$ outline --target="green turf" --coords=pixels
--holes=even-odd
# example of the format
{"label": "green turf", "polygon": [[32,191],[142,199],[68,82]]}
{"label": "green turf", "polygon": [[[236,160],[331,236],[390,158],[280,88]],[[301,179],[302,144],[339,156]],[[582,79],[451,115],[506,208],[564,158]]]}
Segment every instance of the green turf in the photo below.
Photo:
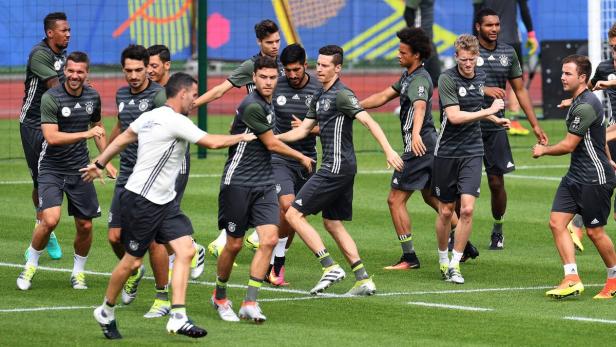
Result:
{"label": "green turf", "polygon": [[[381,269],[399,259],[400,249],[393,231],[386,202],[391,174],[377,172],[385,169],[385,160],[379,152],[366,151],[358,154],[359,173],[355,182],[354,220],[346,225],[357,242],[363,259],[378,288],[378,295],[370,298],[314,298],[302,293],[262,290],[260,296],[268,321],[263,325],[222,323],[209,303],[215,271],[214,261],[208,257],[202,282],[189,285],[187,304],[189,316],[209,330],[205,343],[214,346],[284,345],[289,346],[321,345],[336,346],[406,346],[581,345],[605,345],[612,337],[613,324],[564,320],[567,315],[616,321],[614,302],[591,299],[605,279],[605,270],[600,258],[588,239],[583,240],[587,250],[578,256],[578,267],[588,290],[582,296],[561,301],[547,299],[543,292],[560,281],[563,271],[547,225],[552,198],[560,177],[566,170],[569,157],[532,159],[529,154],[534,137],[510,137],[518,170],[506,180],[509,202],[505,224],[506,246],[504,251],[487,251],[491,222],[489,191],[484,179],[481,198],[477,201],[472,239],[482,254],[461,267],[467,284],[454,285],[440,280],[434,232],[435,213],[423,204],[420,196],[413,196],[407,204],[413,218],[415,246],[422,265],[420,270],[405,272],[386,272]],[[3,312],[8,309],[94,306],[101,304],[108,277],[103,275],[88,275],[89,291],[75,291],[70,288],[69,273],[39,269],[30,292],[19,292],[15,286],[33,225],[29,178],[23,159],[0,160],[0,194],[3,200],[0,210],[0,289],[4,298],[0,306],[0,344],[8,346],[55,345],[107,345],[89,309],[25,312]],[[215,237],[219,178],[225,158],[222,151],[204,160],[193,160],[191,177],[182,207],[194,224],[196,239],[205,244]],[[137,300],[131,305],[117,310],[118,324],[124,336],[123,345],[139,346],[195,343],[187,338],[167,335],[164,329],[166,319],[147,320],[142,318],[154,298],[153,280],[143,281]],[[108,180],[106,185],[96,184],[104,216],[94,222],[94,241],[87,267],[91,271],[106,273],[111,272],[116,261],[106,240],[106,220],[114,183]],[[320,277],[319,263],[298,238],[288,254],[287,279],[292,285],[287,289],[308,291]],[[66,254],[60,261],[53,261],[46,255],[42,256],[40,266],[71,270],[74,225],[65,213],[56,233]],[[240,255],[230,283],[246,285],[251,251],[243,251]],[[464,311],[412,305],[408,302],[421,302],[493,309],[485,312]],[[564,136],[562,121],[543,121],[553,142]],[[329,291],[340,295],[354,284],[348,265],[343,264],[350,276]],[[230,288],[228,293],[238,309],[244,294],[244,289]],[[376,116],[386,129],[398,130],[395,117]],[[323,238],[334,258],[343,263],[343,258],[330,237]],[[355,143],[367,141],[374,142],[364,129],[357,129]],[[210,128],[212,132],[224,130],[229,118],[220,118]],[[400,146],[400,137],[395,131],[391,141]],[[310,219],[323,232],[318,216]],[[610,220],[607,229],[613,235],[614,222]],[[2,142],[0,157],[4,154],[6,142]],[[0,141],[6,141],[5,133],[0,132]],[[0,122],[0,130],[10,126]]]}

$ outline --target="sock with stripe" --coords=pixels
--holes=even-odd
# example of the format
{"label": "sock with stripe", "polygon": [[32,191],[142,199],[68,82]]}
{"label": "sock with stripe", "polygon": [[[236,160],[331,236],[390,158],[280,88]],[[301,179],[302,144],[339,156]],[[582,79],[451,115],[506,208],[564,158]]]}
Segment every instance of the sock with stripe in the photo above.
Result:
{"label": "sock with stripe", "polygon": [[316,252],[315,255],[319,260],[320,263],[323,268],[327,268],[331,266],[336,264],[328,252],[326,248],[325,248],[320,251]]}
{"label": "sock with stripe", "polygon": [[504,220],[504,216],[499,217],[501,218],[496,218],[494,219],[492,233],[498,234],[502,234],[502,228]]}
{"label": "sock with stripe", "polygon": [[263,283],[263,279],[259,279],[252,276],[250,276],[250,277],[246,294],[244,301],[247,302],[256,302],[258,292],[261,287]]}
{"label": "sock with stripe", "polygon": [[565,276],[570,275],[578,275],[577,266],[577,264],[576,263],[572,263],[570,264],[564,264],[563,266],[564,270],[564,274]]}
{"label": "sock with stripe", "polygon": [[352,264],[351,267],[357,281],[360,281],[369,278],[369,276],[366,270],[362,261],[358,259],[358,261]]}
{"label": "sock with stripe", "polygon": [[407,234],[403,235],[398,235],[398,238],[404,255],[409,255],[415,252],[413,244],[411,232]]}
{"label": "sock with stripe", "polygon": [[187,317],[186,313],[186,309],[185,305],[181,304],[183,305],[172,305],[171,307],[171,311],[170,316],[174,319],[180,319],[178,320],[184,319]]}
{"label": "sock with stripe", "polygon": [[227,298],[226,290],[227,288],[227,283],[228,279],[222,279],[218,276],[216,280],[215,295],[215,299],[218,300],[223,300]]}
{"label": "sock with stripe", "polygon": [[449,264],[449,257],[448,250],[446,249],[442,251],[439,249],[438,248],[439,264]]}
{"label": "sock with stripe", "polygon": [[616,266],[609,268],[607,268],[607,278],[610,279],[616,279]]}
{"label": "sock with stripe", "polygon": [[156,292],[155,297],[156,299],[164,301],[169,301],[169,293],[168,286],[164,286],[162,287],[155,287]]}

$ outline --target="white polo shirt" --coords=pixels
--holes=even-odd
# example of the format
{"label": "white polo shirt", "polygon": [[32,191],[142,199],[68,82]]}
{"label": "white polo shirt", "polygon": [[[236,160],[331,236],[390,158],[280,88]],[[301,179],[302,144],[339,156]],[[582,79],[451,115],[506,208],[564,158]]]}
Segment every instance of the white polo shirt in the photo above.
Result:
{"label": "white polo shirt", "polygon": [[170,106],[163,106],[144,113],[130,124],[130,129],[138,135],[138,143],[137,160],[132,173],[124,187],[128,190],[139,195],[156,204],[163,205],[174,199],[176,195],[175,188],[175,183],[189,142],[195,143],[207,134],[192,123],[190,119],[183,115],[175,112]]}

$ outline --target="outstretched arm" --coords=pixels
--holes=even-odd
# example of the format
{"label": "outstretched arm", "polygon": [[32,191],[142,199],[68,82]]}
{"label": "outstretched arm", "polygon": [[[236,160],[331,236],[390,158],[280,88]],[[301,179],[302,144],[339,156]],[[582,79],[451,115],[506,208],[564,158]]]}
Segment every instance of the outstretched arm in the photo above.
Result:
{"label": "outstretched arm", "polygon": [[365,111],[361,111],[355,115],[355,118],[360,121],[360,123],[366,127],[379,144],[384,152],[386,156],[388,167],[394,167],[394,169],[398,171],[402,171],[404,164],[402,160],[396,151],[392,148],[385,135],[378,123],[371,117],[369,113]]}

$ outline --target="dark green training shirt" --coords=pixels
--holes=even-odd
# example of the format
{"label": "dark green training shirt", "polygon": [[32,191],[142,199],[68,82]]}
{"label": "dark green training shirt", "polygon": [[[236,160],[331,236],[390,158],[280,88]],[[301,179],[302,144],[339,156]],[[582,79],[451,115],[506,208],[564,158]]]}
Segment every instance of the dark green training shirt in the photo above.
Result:
{"label": "dark green training shirt", "polygon": [[[480,55],[477,60],[477,69],[483,71],[486,75],[486,87],[497,87],[502,89],[506,89],[506,82],[509,80],[522,77],[522,70],[516,53],[512,46],[503,43],[497,42],[497,46],[494,50],[490,50],[480,45]],[[482,120],[480,123],[482,131],[505,131],[505,128],[487,120]],[[489,108],[495,99],[486,95],[484,97],[484,108]],[[504,110],[500,110],[496,116],[504,118]]]}
{"label": "dark green training shirt", "polygon": [[[609,59],[601,62],[597,67],[594,75],[591,81],[595,86],[598,81],[610,81],[616,79],[616,69],[614,65],[615,63],[613,59]],[[607,97],[608,101],[608,113],[607,115],[610,125],[616,124],[616,87],[612,87],[603,91]]]}
{"label": "dark green training shirt", "polygon": [[321,139],[323,157],[320,169],[326,172],[337,175],[344,175],[355,174],[357,171],[357,166],[353,143],[353,121],[356,115],[363,110],[353,92],[344,85],[339,78],[338,78],[328,90],[321,88],[313,98],[308,112],[305,118],[316,119],[320,128],[320,141]]}
{"label": "dark green training shirt", "polygon": [[[90,128],[90,124],[101,120],[101,106],[100,97],[97,91],[85,85],[80,96],[73,96],[67,93],[64,83],[49,90],[43,94],[41,101],[41,124],[57,124],[60,132],[70,133],[83,132]],[[86,140],[82,140],[72,144],[53,146],[44,141],[39,161],[39,173],[56,173],[72,175],[80,175],[79,169],[89,165],[89,154]]]}
{"label": "dark green training shirt", "polygon": [[400,111],[401,131],[403,142],[405,156],[413,157],[414,155],[411,149],[412,141],[412,134],[414,123],[415,111],[413,105],[415,101],[422,100],[426,102],[426,108],[424,114],[424,120],[420,131],[420,135],[428,153],[432,153],[434,149],[436,141],[436,132],[431,113],[432,105],[433,85],[429,74],[423,66],[421,66],[410,74],[405,70],[401,77],[392,87],[400,96]]}
{"label": "dark green training shirt", "polygon": [[[301,120],[305,118],[307,112],[311,101],[315,93],[323,85],[314,77],[309,75],[309,82],[303,88],[297,89],[292,87],[285,76],[279,78],[273,97],[273,103],[275,111],[275,126],[274,131],[277,135],[292,130],[291,122],[294,116]],[[308,135],[308,137],[293,143],[288,145],[316,161],[317,157],[316,146],[316,135]],[[274,153],[272,153],[272,161],[283,161],[289,165],[300,166],[301,164],[296,160]]]}
{"label": "dark green training shirt", "polygon": [[[118,118],[122,132],[126,130],[134,120],[135,120],[143,113],[164,105],[166,101],[165,89],[156,82],[150,81],[148,87],[136,95],[132,93],[129,86],[125,86],[119,89],[116,94],[116,103],[118,110]],[[120,171],[115,184],[121,186],[125,185],[132,171],[137,159],[137,155],[138,143],[136,142],[128,145],[120,154]]]}
{"label": "dark green training shirt", "polygon": [[568,132],[583,138],[571,155],[571,160],[569,169],[566,175],[570,179],[579,183],[595,185],[610,182],[614,182],[614,171],[609,163],[607,155],[605,150],[606,138],[605,128],[606,124],[602,105],[598,98],[589,90],[585,90],[584,92],[574,99],[566,117],[566,123]]}
{"label": "dark green training shirt", "polygon": [[[221,184],[248,187],[255,187],[273,185],[274,181],[271,164],[271,153],[260,140],[256,139],[250,142],[241,142],[229,148],[228,157],[224,169]],[[237,110],[231,129],[231,134],[253,133],[257,136],[273,129],[274,117],[274,107],[269,103],[256,90],[244,98]]]}
{"label": "dark green training shirt", "polygon": [[[255,85],[253,81],[254,63],[259,56],[261,56],[261,53],[258,53],[251,58],[246,60],[239,66],[235,69],[227,79],[234,87],[239,88],[246,85],[247,93],[249,94],[255,90]],[[277,56],[276,61],[278,66],[279,76],[284,76],[284,68]]]}
{"label": "dark green training shirt", "polygon": [[483,156],[484,152],[480,126],[479,121],[460,124],[452,124],[448,119],[445,108],[449,106],[458,105],[461,111],[474,112],[482,109],[484,95],[483,90],[485,83],[485,74],[481,71],[476,69],[474,77],[470,79],[463,77],[459,72],[457,66],[445,71],[439,78],[439,100],[441,112],[441,126],[435,150],[435,156],[439,157],[454,158],[458,158],[478,156]]}
{"label": "dark green training shirt", "polygon": [[23,105],[20,114],[20,123],[26,126],[33,128],[40,129],[41,119],[41,98],[43,94],[47,89],[46,82],[52,78],[58,77],[61,83],[65,82],[64,70],[63,72],[67,54],[65,50],[57,54],[47,45],[46,40],[43,40],[33,47],[29,55],[26,69],[25,92],[23,100]]}

